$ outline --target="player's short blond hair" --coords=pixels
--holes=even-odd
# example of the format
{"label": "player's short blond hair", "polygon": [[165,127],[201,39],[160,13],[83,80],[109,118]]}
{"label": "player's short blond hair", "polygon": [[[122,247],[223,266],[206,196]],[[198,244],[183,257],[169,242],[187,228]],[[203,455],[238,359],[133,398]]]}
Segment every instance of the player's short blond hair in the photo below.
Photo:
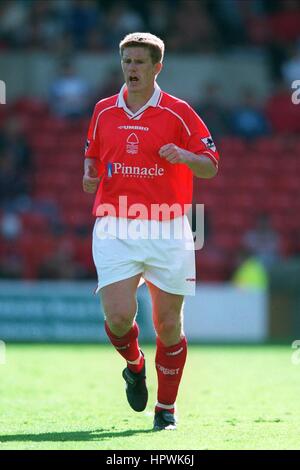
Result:
{"label": "player's short blond hair", "polygon": [[163,61],[165,46],[163,40],[156,36],[150,33],[140,32],[134,32],[136,33],[131,33],[125,36],[125,38],[120,42],[119,47],[121,57],[123,56],[123,52],[125,48],[130,47],[144,47],[149,49],[153,64]]}

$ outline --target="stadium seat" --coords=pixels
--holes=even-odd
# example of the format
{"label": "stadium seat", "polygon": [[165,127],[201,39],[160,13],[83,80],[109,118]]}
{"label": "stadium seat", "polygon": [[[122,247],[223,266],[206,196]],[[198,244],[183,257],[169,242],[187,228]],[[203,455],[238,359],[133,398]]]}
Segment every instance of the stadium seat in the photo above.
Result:
{"label": "stadium seat", "polygon": [[204,246],[203,250],[196,251],[196,267],[197,279],[203,282],[220,282],[225,281],[229,279],[232,273],[233,265],[226,254],[221,252],[215,248],[213,249],[207,249]]}
{"label": "stadium seat", "polygon": [[42,214],[32,212],[30,213],[24,213],[21,215],[21,219],[24,227],[26,231],[27,230],[33,231],[35,234],[40,233],[45,233],[48,231],[49,227],[49,222],[46,216]]}

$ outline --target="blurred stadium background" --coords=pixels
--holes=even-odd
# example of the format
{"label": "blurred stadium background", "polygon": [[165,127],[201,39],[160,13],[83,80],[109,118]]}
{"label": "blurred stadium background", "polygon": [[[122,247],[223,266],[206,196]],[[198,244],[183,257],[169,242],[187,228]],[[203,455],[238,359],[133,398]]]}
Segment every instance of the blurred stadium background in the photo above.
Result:
{"label": "blurred stadium background", "polygon": [[[205,246],[196,252],[198,288],[196,297],[186,300],[186,332],[191,341],[259,342],[288,341],[300,338],[300,106],[292,103],[292,83],[300,78],[300,2],[296,0],[157,0],[152,2],[84,0],[3,0],[0,4],[0,79],[6,83],[6,104],[0,104],[0,338],[4,341],[77,342],[105,341],[98,301],[92,294],[96,284],[96,275],[91,256],[92,205],[93,197],[82,192],[83,151],[89,119],[95,103],[101,98],[118,92],[122,83],[117,44],[125,34],[136,30],[149,31],[162,37],[166,44],[165,68],[157,81],[165,91],[185,99],[196,109],[211,131],[221,156],[219,175],[211,181],[197,180],[194,187],[194,203],[205,203]],[[151,310],[146,289],[139,288],[139,318],[144,341],[152,339]]]}

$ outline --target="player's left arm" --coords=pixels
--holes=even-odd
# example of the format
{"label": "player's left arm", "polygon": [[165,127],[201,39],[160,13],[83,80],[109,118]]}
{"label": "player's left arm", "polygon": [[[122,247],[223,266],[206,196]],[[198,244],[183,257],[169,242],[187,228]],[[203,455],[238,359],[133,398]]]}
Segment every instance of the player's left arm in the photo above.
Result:
{"label": "player's left arm", "polygon": [[185,164],[192,170],[193,174],[197,177],[204,178],[208,179],[213,177],[217,174],[218,170],[216,165],[207,155],[203,154],[195,154],[189,151],[179,147],[173,143],[169,143],[161,147],[159,151],[159,155],[164,158],[172,164],[180,163]]}
{"label": "player's left arm", "polygon": [[172,164],[184,164],[188,166],[196,177],[209,179],[215,176],[218,171],[219,155],[209,131],[202,119],[198,115],[188,103],[178,101],[173,109],[180,121],[180,126],[178,130],[180,133],[180,139],[176,144],[172,143],[168,143],[160,148],[159,155]]}

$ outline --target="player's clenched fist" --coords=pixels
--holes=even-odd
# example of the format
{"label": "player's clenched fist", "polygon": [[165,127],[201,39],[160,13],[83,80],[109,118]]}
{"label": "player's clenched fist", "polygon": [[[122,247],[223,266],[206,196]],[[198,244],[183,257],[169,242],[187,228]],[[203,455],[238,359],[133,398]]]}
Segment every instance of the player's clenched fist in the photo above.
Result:
{"label": "player's clenched fist", "polygon": [[173,164],[178,163],[185,163],[186,159],[185,157],[186,151],[183,149],[172,143],[164,145],[160,148],[159,153],[160,156],[168,161]]}
{"label": "player's clenched fist", "polygon": [[94,166],[90,165],[88,165],[87,169],[83,177],[83,190],[88,193],[95,193],[97,190],[100,180],[97,170]]}

